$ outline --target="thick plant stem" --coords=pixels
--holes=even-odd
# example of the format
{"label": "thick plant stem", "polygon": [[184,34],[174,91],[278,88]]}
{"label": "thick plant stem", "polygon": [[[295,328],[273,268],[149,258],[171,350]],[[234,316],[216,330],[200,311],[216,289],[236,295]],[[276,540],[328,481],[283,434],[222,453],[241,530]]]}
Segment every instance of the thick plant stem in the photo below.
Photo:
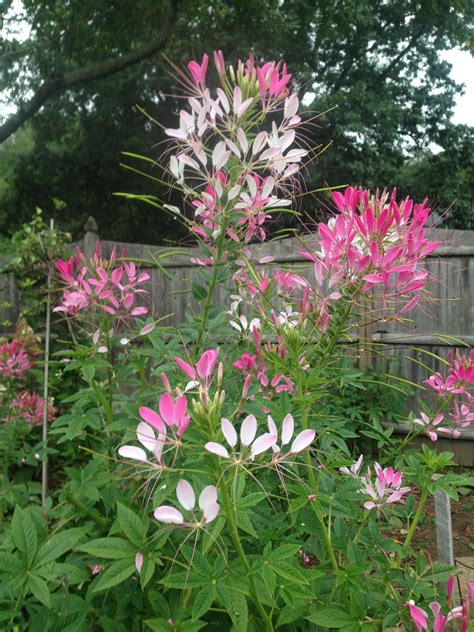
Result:
{"label": "thick plant stem", "polygon": [[254,579],[251,573],[251,567],[239,538],[237,523],[224,477],[221,472],[221,480],[219,486],[221,493],[222,501],[227,522],[233,543],[247,574],[250,586],[251,597],[264,623],[266,632],[273,632],[274,628],[271,619],[267,613],[259,598]]}

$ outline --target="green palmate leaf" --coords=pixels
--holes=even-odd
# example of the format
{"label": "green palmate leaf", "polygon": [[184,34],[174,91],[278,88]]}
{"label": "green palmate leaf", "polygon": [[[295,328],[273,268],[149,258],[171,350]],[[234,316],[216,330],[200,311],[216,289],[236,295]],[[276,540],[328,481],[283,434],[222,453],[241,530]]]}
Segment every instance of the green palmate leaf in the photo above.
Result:
{"label": "green palmate leaf", "polygon": [[255,538],[258,538],[258,535],[249,517],[248,513],[241,511],[237,511],[237,520],[239,528]]}
{"label": "green palmate leaf", "polygon": [[197,594],[193,605],[192,612],[192,619],[197,620],[208,611],[212,604],[216,596],[216,590],[214,584],[210,584],[202,588]]}
{"label": "green palmate leaf", "polygon": [[288,606],[284,606],[280,610],[276,626],[277,627],[294,622],[295,621],[304,615],[307,610],[307,606],[293,607]]}
{"label": "green palmate leaf", "polygon": [[285,544],[280,546],[272,552],[270,556],[272,560],[276,561],[277,560],[282,560],[293,557],[294,558],[297,556],[298,552],[301,548],[301,544]]}
{"label": "green palmate leaf", "polygon": [[135,562],[127,558],[121,559],[114,562],[101,574],[99,580],[93,589],[93,592],[98,592],[112,587],[121,583],[127,579],[136,571]]}
{"label": "green palmate leaf", "polygon": [[353,624],[358,624],[358,622],[349,614],[345,611],[335,608],[328,608],[313,613],[305,618],[311,622],[316,624],[320,627],[327,628],[333,628],[337,629],[344,628]]}
{"label": "green palmate leaf", "polygon": [[41,546],[38,552],[35,563],[36,568],[54,561],[62,555],[73,548],[85,531],[82,529],[79,528],[75,529],[71,529],[54,535]]}
{"label": "green palmate leaf", "polygon": [[16,546],[25,556],[29,567],[31,567],[37,551],[37,536],[35,527],[28,511],[21,509],[17,504],[12,520],[12,536]]}
{"label": "green palmate leaf", "polygon": [[129,541],[118,537],[109,537],[107,538],[99,538],[79,547],[79,550],[98,557],[109,559],[119,559],[129,557],[134,557],[137,551],[137,547]]}
{"label": "green palmate leaf", "polygon": [[40,602],[49,607],[50,605],[50,592],[47,583],[41,578],[33,574],[28,577],[28,586],[32,593]]}
{"label": "green palmate leaf", "polygon": [[122,530],[130,541],[137,546],[141,547],[145,541],[147,529],[147,523],[128,507],[118,502],[117,503],[117,513],[118,521]]}

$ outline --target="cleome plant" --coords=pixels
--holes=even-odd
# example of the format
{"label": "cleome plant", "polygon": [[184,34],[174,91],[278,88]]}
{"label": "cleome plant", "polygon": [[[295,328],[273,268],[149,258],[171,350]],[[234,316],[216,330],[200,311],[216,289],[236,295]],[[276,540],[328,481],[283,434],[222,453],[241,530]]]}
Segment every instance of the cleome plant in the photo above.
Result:
{"label": "cleome plant", "polygon": [[[316,157],[307,132],[314,121],[302,112],[287,66],[276,62],[260,63],[254,57],[230,67],[220,51],[214,53],[214,77],[207,56],[183,69],[173,66],[183,94],[175,128],[163,129],[167,138],[160,165],[173,190],[182,194],[183,207],[168,205],[148,194],[142,200],[185,223],[200,250],[193,258],[200,270],[200,281],[192,286],[198,308],[178,330],[155,320],[143,304],[149,289],[150,275],[115,250],[108,259],[98,250],[90,260],[79,250],[74,258],[57,261],[57,283],[61,288],[55,316],[66,319],[74,340],[57,353],[64,373],[74,377],[60,404],[62,414],[51,424],[49,457],[61,480],[52,485],[49,506],[42,512],[33,498],[17,507],[5,527],[0,556],[2,619],[9,630],[140,630],[193,632],[202,629],[242,632],[333,630],[364,632],[384,630],[467,630],[473,584],[458,604],[453,597],[454,568],[434,562],[414,549],[413,540],[429,497],[441,489],[455,499],[473,480],[454,472],[452,454],[427,447],[412,448],[414,438],[426,435],[433,443],[441,434],[455,439],[473,422],[474,361],[466,352],[447,358],[445,374],[426,375],[425,388],[432,393],[432,406],[406,415],[407,433],[401,438],[371,416],[371,436],[377,438],[377,458],[362,453],[368,442],[362,426],[345,417],[340,403],[341,383],[362,389],[364,376],[347,361],[347,341],[364,319],[407,318],[412,308],[429,297],[428,284],[433,282],[422,262],[440,246],[426,235],[431,212],[427,201],[398,200],[396,190],[371,192],[357,186],[330,193],[334,213],[313,232],[300,235],[300,251],[308,267],[276,269],[271,257],[256,258],[251,243],[268,240],[274,216],[294,211],[304,183],[305,165]],[[10,365],[0,357],[2,371],[16,371],[26,361],[16,356]],[[339,415],[331,414],[337,391]],[[224,306],[217,305],[217,292],[226,297]]]}

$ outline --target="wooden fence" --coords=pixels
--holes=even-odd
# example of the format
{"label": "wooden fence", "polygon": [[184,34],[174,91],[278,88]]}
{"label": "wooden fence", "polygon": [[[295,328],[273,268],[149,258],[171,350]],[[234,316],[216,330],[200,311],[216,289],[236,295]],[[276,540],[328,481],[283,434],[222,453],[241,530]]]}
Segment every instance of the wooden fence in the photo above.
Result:
{"label": "wooden fence", "polygon": [[[373,361],[373,347],[383,345],[384,351],[395,357],[399,364],[398,373],[416,384],[421,384],[429,374],[423,364],[433,371],[441,369],[434,356],[446,357],[447,352],[474,347],[474,231],[431,229],[430,239],[443,241],[443,245],[432,256],[428,257],[425,264],[435,281],[430,287],[432,299],[413,309],[408,315],[412,322],[408,325],[396,320],[366,324],[358,331],[358,356],[361,364]],[[169,274],[169,278],[156,269],[149,269],[148,298],[152,313],[158,318],[167,316],[164,324],[175,326],[183,322],[189,310],[199,310],[199,304],[192,298],[191,285],[198,280],[200,266],[191,259],[196,250],[183,248],[173,256],[160,261]],[[266,256],[274,256],[274,262],[261,267],[267,272],[277,269],[291,269],[314,281],[312,266],[298,253],[303,249],[301,238],[291,238],[250,246],[254,261]],[[151,245],[120,243],[101,241],[102,255],[109,255],[114,245],[125,249],[128,257],[149,260],[159,256],[171,249]],[[6,319],[14,321],[18,297],[11,277],[0,275],[0,323]],[[473,442],[466,448],[462,447],[463,442],[440,441],[447,442],[463,464],[474,466]],[[88,220],[84,237],[80,244],[87,253],[91,253],[98,238],[97,229],[94,220]],[[229,308],[228,289],[219,287],[214,302]],[[473,430],[465,433],[466,439],[474,437]],[[12,302],[12,307],[2,308],[4,301]]]}

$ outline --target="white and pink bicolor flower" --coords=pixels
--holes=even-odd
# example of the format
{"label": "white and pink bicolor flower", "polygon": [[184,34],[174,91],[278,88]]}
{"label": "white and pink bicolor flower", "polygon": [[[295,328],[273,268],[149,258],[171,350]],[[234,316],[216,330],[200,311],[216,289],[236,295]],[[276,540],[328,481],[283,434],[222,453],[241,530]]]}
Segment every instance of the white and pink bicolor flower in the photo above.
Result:
{"label": "white and pink bicolor flower", "polygon": [[139,412],[142,419],[153,427],[160,433],[166,435],[166,425],[179,437],[181,437],[189,425],[190,418],[187,414],[187,401],[185,395],[181,395],[174,399],[170,393],[166,392],[160,396],[159,407],[160,414],[147,407],[140,407]]}
{"label": "white and pink bicolor flower", "polygon": [[[207,442],[204,447],[207,451],[222,458],[230,459],[232,454],[235,463],[240,463],[248,459],[253,459],[273,446],[277,438],[277,434],[265,433],[256,439],[257,427],[257,421],[254,415],[248,415],[242,423],[239,438],[234,426],[228,419],[224,418],[221,421],[221,429],[227,443],[231,449],[231,455],[225,445],[215,442]],[[236,450],[237,443],[240,443],[240,451]]]}
{"label": "white and pink bicolor flower", "polygon": [[198,520],[194,512],[196,501],[195,493],[190,483],[183,479],[178,482],[176,490],[176,494],[178,501],[182,508],[191,514],[193,518],[193,522],[186,521],[181,511],[171,506],[165,505],[157,507],[154,511],[154,516],[156,520],[162,523],[179,525],[188,528],[200,528],[210,523],[217,517],[220,508],[217,502],[217,488],[211,485],[204,488],[199,495],[198,504],[201,511],[201,516]]}
{"label": "white and pink bicolor flower", "polygon": [[210,379],[216,364],[220,349],[217,348],[213,350],[208,350],[204,352],[198,361],[195,368],[192,364],[186,362],[180,358],[175,358],[175,362],[184,374],[188,376],[191,380],[187,387],[196,386],[202,384],[207,391],[210,383]]}
{"label": "white and pink bicolor flower", "polygon": [[374,468],[376,475],[376,480],[374,485],[370,477],[370,468],[368,468],[367,476],[362,479],[364,486],[361,491],[366,493],[372,499],[364,503],[364,508],[369,510],[400,501],[403,495],[410,491],[411,487],[401,487],[403,475],[401,471],[394,471],[392,467],[382,469],[378,463],[374,463]]}
{"label": "white and pink bicolor flower", "polygon": [[[314,440],[316,433],[314,429],[307,429],[300,432],[293,441],[290,448],[284,453],[282,453],[283,446],[289,446],[294,434],[294,420],[292,414],[287,414],[282,422],[280,442],[280,446],[276,442],[271,446],[274,454],[274,460],[277,461],[290,457],[308,448]],[[268,419],[268,427],[271,435],[275,435],[278,442],[278,429],[273,419],[269,414]]]}
{"label": "white and pink bicolor flower", "polygon": [[[136,434],[138,440],[152,455],[158,464],[162,464],[162,457],[163,447],[166,441],[166,430],[163,426],[163,432],[159,432],[156,436],[153,429],[149,424],[142,421],[138,425]],[[150,463],[146,452],[141,448],[136,446],[126,445],[120,447],[118,451],[119,455],[125,458]]]}

